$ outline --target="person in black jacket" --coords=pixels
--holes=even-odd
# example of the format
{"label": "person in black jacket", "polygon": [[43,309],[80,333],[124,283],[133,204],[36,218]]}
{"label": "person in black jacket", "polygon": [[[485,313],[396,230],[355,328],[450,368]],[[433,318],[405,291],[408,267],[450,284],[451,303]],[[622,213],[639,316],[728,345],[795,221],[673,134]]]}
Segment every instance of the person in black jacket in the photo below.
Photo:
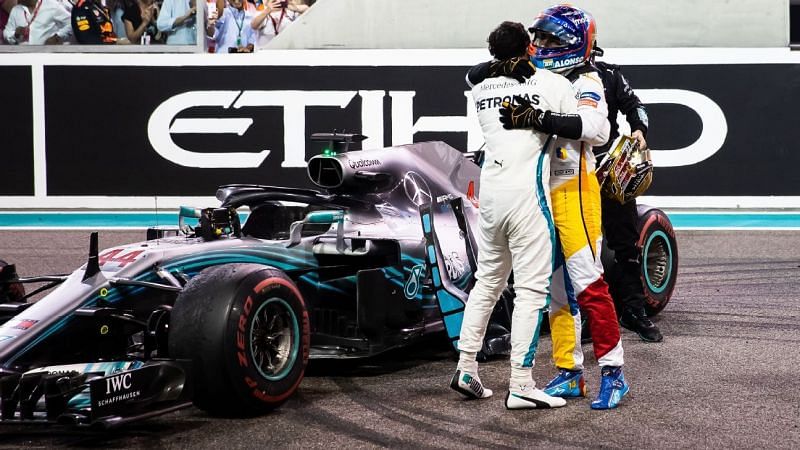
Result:
{"label": "person in black jacket", "polygon": [[[618,305],[620,312],[620,325],[637,333],[642,340],[649,342],[659,342],[664,338],[657,326],[650,321],[644,310],[645,298],[641,277],[641,252],[638,246],[637,213],[637,206],[635,198],[623,204],[613,199],[603,196],[601,205],[604,234],[608,247],[614,251],[615,259],[618,268],[607,280],[612,296]],[[609,142],[593,149],[598,159],[607,152],[619,134],[617,119],[618,112],[624,113],[631,128],[631,136],[638,141],[640,149],[647,149],[646,135],[648,127],[648,117],[645,109],[621,71],[619,66],[599,61],[594,62],[601,76],[609,111],[608,116],[611,127]],[[595,53],[601,57],[603,51],[597,48]]]}
{"label": "person in black jacket", "polygon": [[98,0],[80,0],[72,7],[71,18],[71,22],[74,35],[80,44],[98,45],[105,44],[117,44],[117,38],[113,31],[109,10]]}

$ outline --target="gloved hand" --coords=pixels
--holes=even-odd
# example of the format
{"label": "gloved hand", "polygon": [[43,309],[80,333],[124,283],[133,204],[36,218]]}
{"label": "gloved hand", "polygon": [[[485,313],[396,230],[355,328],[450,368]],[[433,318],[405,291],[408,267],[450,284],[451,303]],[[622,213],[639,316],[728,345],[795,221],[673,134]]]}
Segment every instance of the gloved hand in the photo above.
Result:
{"label": "gloved hand", "polygon": [[514,104],[504,101],[499,109],[500,113],[500,121],[505,129],[519,129],[532,128],[538,131],[542,131],[542,122],[549,111],[544,111],[537,109],[526,99],[516,94],[513,98]]}
{"label": "gloved hand", "polygon": [[535,73],[536,69],[529,57],[514,57],[506,60],[493,61],[489,64],[488,75],[489,78],[504,76],[512,77],[522,84]]}

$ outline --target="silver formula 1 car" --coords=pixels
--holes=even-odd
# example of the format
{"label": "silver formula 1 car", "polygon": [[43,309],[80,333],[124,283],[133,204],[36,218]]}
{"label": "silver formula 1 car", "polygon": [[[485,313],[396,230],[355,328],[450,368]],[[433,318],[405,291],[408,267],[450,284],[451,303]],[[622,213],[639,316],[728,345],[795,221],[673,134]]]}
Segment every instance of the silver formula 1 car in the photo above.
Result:
{"label": "silver formula 1 car", "polygon": [[[255,185],[227,185],[218,189],[219,206],[207,209],[181,208],[178,227],[150,229],[146,241],[98,251],[96,232],[90,238],[88,262],[69,275],[19,277],[13,265],[0,263],[0,413],[4,422],[52,422],[83,426],[114,426],[193,404],[216,415],[255,415],[281,405],[299,387],[309,358],[362,358],[414,342],[427,334],[439,333],[456,345],[464,306],[473,282],[477,249],[472,233],[476,227],[480,169],[473,154],[465,154],[439,141],[394,147],[314,156],[308,163],[308,175],[320,191]],[[677,256],[674,235],[665,215],[653,208],[642,211],[646,285],[656,311],[665,306],[675,282]],[[507,353],[513,289],[507,289],[495,311],[483,350],[486,355]],[[56,289],[34,303],[27,300],[48,287]],[[246,207],[250,213],[242,225],[237,211]],[[45,284],[25,294],[26,283]],[[340,136],[327,136],[338,143]]]}

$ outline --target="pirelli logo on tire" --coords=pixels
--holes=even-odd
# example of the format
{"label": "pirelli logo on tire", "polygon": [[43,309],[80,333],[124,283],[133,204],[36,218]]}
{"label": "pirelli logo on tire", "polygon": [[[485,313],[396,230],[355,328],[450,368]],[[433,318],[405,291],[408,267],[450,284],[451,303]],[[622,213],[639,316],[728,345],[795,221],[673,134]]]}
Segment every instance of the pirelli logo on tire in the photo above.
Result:
{"label": "pirelli logo on tire", "polygon": [[302,379],[309,355],[310,339],[309,321],[303,298],[298,288],[286,275],[276,269],[265,268],[250,275],[246,284],[252,286],[237,312],[235,337],[236,360],[243,386],[253,398],[268,405],[279,405],[294,392]]}

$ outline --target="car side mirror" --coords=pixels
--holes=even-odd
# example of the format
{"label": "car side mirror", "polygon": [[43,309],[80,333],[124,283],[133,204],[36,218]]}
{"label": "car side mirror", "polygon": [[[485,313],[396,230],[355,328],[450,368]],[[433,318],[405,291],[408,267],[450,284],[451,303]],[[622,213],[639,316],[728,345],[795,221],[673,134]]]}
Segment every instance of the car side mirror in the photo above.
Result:
{"label": "car side mirror", "polygon": [[293,222],[290,228],[290,241],[287,248],[292,247],[300,243],[302,238],[302,232],[304,224],[327,224],[331,225],[337,222],[337,251],[344,252],[344,211],[338,210],[321,210],[309,212],[303,220]]}
{"label": "car side mirror", "polygon": [[192,227],[185,223],[185,219],[199,219],[201,216],[201,210],[202,209],[188,206],[180,206],[179,211],[178,224],[178,228],[179,232],[185,235],[190,235],[193,231]]}

